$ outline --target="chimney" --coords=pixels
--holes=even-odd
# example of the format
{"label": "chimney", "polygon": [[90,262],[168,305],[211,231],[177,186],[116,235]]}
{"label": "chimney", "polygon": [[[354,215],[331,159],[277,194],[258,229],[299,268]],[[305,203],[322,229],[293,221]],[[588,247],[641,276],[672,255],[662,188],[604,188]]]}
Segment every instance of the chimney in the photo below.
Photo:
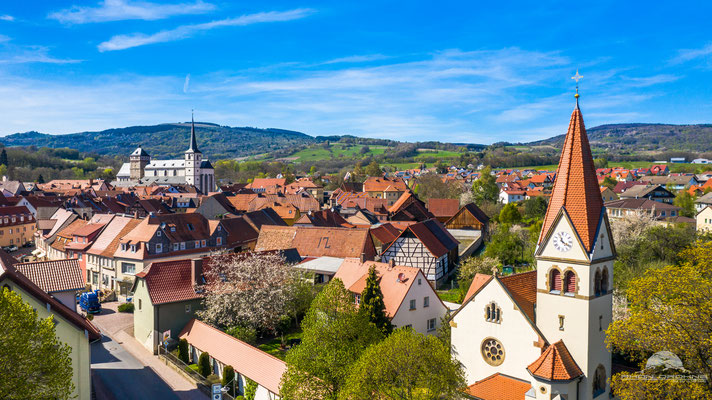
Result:
{"label": "chimney", "polygon": [[191,259],[191,280],[194,286],[201,285],[203,284],[202,276],[203,272],[202,265],[202,258],[198,258],[194,259]]}
{"label": "chimney", "polygon": [[366,259],[366,256],[364,252],[362,252],[360,256],[360,262],[361,264],[365,263]]}
{"label": "chimney", "polygon": [[390,268],[394,268],[395,266],[395,261],[392,257],[388,262],[388,267]]}

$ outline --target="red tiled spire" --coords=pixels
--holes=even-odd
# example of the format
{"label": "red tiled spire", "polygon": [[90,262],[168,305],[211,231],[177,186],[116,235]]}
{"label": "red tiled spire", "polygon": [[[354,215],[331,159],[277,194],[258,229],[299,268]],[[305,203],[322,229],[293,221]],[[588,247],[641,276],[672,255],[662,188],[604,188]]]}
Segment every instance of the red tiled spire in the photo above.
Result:
{"label": "red tiled spire", "polygon": [[565,381],[572,380],[584,374],[578,366],[566,347],[563,341],[558,341],[547,348],[540,356],[540,357],[526,368],[535,377],[551,381]]}
{"label": "red tiled spire", "polygon": [[577,104],[571,116],[570,123],[561,155],[551,198],[543,224],[539,242],[541,241],[551,228],[560,209],[564,208],[568,214],[587,251],[591,251],[595,238],[597,228],[603,208],[603,204],[592,156],[581,112],[578,106],[578,95]]}

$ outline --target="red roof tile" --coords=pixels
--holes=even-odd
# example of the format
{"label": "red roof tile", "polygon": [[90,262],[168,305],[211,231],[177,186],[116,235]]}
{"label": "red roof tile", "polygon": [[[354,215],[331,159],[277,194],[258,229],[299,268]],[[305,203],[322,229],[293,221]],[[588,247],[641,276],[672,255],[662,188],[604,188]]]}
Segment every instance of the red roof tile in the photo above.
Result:
{"label": "red roof tile", "polygon": [[427,208],[431,213],[437,217],[452,217],[459,211],[460,207],[459,200],[457,199],[447,199],[432,198],[428,199]]}
{"label": "red roof tile", "polygon": [[476,293],[487,283],[491,280],[492,276],[485,274],[477,273],[474,277],[472,282],[464,298],[465,301],[469,301],[467,300]]}
{"label": "red roof tile", "polygon": [[136,277],[145,279],[147,287],[153,305],[197,299],[203,297],[196,293],[194,287],[191,275],[191,259],[178,260],[152,263],[142,271],[136,274]]}
{"label": "red roof tile", "polygon": [[534,322],[534,312],[536,300],[536,270],[515,274],[498,278],[513,298],[521,310]]}
{"label": "red roof tile", "polygon": [[539,240],[541,242],[551,228],[560,210],[565,209],[586,250],[591,252],[603,208],[603,204],[592,156],[581,112],[577,106],[573,112],[558,166],[554,186]]}
{"label": "red roof tile", "polygon": [[85,289],[85,285],[78,259],[63,259],[59,260],[16,264],[15,268],[43,290],[48,293]]}
{"label": "red roof tile", "polygon": [[524,399],[525,393],[531,389],[531,383],[498,373],[496,373],[475,383],[467,388],[466,393],[477,399],[488,400],[520,400]]}
{"label": "red roof tile", "polygon": [[538,378],[550,381],[568,381],[583,375],[583,373],[578,366],[566,347],[562,340],[552,344],[542,353],[540,357],[527,367],[527,370],[534,376]]}

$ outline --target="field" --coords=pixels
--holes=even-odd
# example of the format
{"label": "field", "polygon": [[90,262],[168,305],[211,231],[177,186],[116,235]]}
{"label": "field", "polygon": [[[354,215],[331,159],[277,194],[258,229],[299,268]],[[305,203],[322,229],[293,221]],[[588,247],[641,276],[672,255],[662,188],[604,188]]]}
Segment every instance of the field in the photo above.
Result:
{"label": "field", "polygon": [[361,154],[361,149],[365,146],[361,145],[353,145],[338,143],[330,144],[330,148],[326,149],[322,147],[316,147],[304,149],[289,156],[288,158],[298,162],[323,160],[341,157],[347,158],[351,158],[355,156],[365,157],[369,155],[373,156],[382,154],[385,152],[386,146],[368,146],[369,150],[368,152]]}

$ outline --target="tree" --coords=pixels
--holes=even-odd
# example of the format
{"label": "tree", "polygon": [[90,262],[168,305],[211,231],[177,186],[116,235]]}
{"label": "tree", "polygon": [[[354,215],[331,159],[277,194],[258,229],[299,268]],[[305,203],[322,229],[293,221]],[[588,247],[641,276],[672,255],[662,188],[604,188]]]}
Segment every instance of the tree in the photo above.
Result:
{"label": "tree", "polygon": [[501,224],[491,237],[485,248],[484,256],[492,258],[497,258],[502,264],[514,264],[523,258],[524,254],[525,243],[520,236],[512,232],[509,225],[505,224]]}
{"label": "tree", "polygon": [[[672,352],[682,360],[684,367],[693,374],[712,376],[712,342],[709,337],[712,330],[712,242],[705,242],[683,251],[680,263],[653,270],[631,281],[627,294],[630,301],[627,318],[613,322],[607,330],[607,342],[609,347],[624,352],[647,355],[663,350]],[[614,377],[613,384],[617,395],[624,399],[642,398],[641,394],[660,389],[658,398],[712,398],[712,380],[708,379],[702,383],[684,382],[682,389],[674,380],[642,381],[631,381]],[[680,389],[689,390],[689,394]]]}
{"label": "tree", "polygon": [[608,166],[608,160],[604,157],[600,157],[602,158],[598,158],[594,159],[594,165],[596,169],[601,168],[607,168]]}
{"label": "tree", "polygon": [[685,190],[680,190],[677,194],[673,201],[674,205],[683,208],[680,211],[680,215],[691,218],[695,217],[696,213],[695,208],[694,197],[690,193]]}
{"label": "tree", "polygon": [[612,190],[614,189],[618,182],[613,178],[609,176],[606,176],[602,182],[602,184],[601,185],[609,188]]}
{"label": "tree", "polygon": [[246,384],[245,383],[244,399],[247,400],[255,400],[256,392],[257,392],[258,384],[254,381],[248,378],[245,378]]}
{"label": "tree", "polygon": [[71,355],[72,347],[59,341],[55,334],[54,316],[39,318],[38,313],[16,293],[6,288],[0,288],[0,355],[0,399],[49,398],[68,399],[74,390]]}
{"label": "tree", "polygon": [[488,166],[480,171],[480,178],[475,181],[472,186],[472,190],[476,203],[479,205],[484,202],[496,203],[498,201],[499,189],[496,183],[496,177],[491,174],[491,168]]}
{"label": "tree", "polygon": [[369,321],[382,333],[386,336],[392,332],[392,326],[390,320],[386,314],[385,305],[378,277],[374,266],[372,265],[369,269],[368,275],[366,281],[366,285],[362,293],[359,307],[359,311],[365,314]]}
{"label": "tree", "polygon": [[248,326],[243,326],[238,325],[227,328],[225,332],[229,335],[235,338],[252,345],[255,345],[257,341],[257,333],[255,329]]}
{"label": "tree", "polygon": [[199,357],[198,368],[199,372],[203,377],[207,377],[208,376],[212,373],[212,369],[210,363],[210,357],[208,352],[202,352]]}
{"label": "tree", "polygon": [[7,176],[8,174],[8,169],[6,165],[2,164],[0,164],[0,177]]}
{"label": "tree", "polygon": [[234,382],[235,374],[234,369],[231,365],[227,365],[223,367],[223,375],[221,383],[223,387],[227,388],[228,393],[233,394],[234,392],[235,380]]}
{"label": "tree", "polygon": [[458,184],[453,182],[444,182],[440,176],[436,174],[424,174],[419,177],[417,181],[417,194],[419,199],[426,201],[431,198],[446,198],[455,199],[459,197],[462,191],[458,186]]}
{"label": "tree", "polygon": [[512,203],[509,203],[504,206],[500,212],[499,217],[499,222],[505,224],[515,224],[521,222],[521,215],[516,205]]}
{"label": "tree", "polygon": [[286,357],[287,369],[282,378],[281,397],[285,400],[292,400],[310,398],[335,399],[344,384],[353,364],[367,347],[381,340],[382,335],[374,325],[369,322],[365,315],[356,309],[352,294],[346,289],[340,279],[334,279],[326,285],[322,291],[314,300],[302,323],[303,334],[301,343],[289,351]]}
{"label": "tree", "polygon": [[179,340],[178,349],[178,357],[183,363],[188,364],[189,362],[189,345],[186,339],[184,338],[183,338]]}
{"label": "tree", "polygon": [[370,177],[378,177],[382,176],[382,171],[379,164],[376,160],[373,160],[365,169],[365,174]]}
{"label": "tree", "polygon": [[542,196],[536,196],[525,200],[524,205],[524,216],[529,219],[536,220],[543,219],[545,215],[548,205],[546,199]]}
{"label": "tree", "polygon": [[5,151],[4,147],[0,153],[0,165],[3,165],[8,166],[8,159],[6,149]]}
{"label": "tree", "polygon": [[37,183],[42,184],[46,183],[45,182],[45,180],[42,174],[40,174],[37,179]]}
{"label": "tree", "polygon": [[408,328],[402,328],[395,331],[383,341],[368,348],[354,365],[343,389],[339,395],[339,400],[350,400],[389,399],[396,400],[437,399],[441,398],[454,399],[463,398],[462,391],[466,384],[463,368],[459,362],[452,358],[450,348],[436,337],[423,335]]}
{"label": "tree", "polygon": [[274,333],[281,318],[290,311],[289,306],[295,295],[295,290],[301,282],[301,273],[287,264],[278,254],[223,254],[212,257],[210,268],[206,268],[204,273],[207,283],[205,287],[205,297],[203,301],[203,309],[197,313],[209,323],[224,326],[248,325],[262,332]]}

